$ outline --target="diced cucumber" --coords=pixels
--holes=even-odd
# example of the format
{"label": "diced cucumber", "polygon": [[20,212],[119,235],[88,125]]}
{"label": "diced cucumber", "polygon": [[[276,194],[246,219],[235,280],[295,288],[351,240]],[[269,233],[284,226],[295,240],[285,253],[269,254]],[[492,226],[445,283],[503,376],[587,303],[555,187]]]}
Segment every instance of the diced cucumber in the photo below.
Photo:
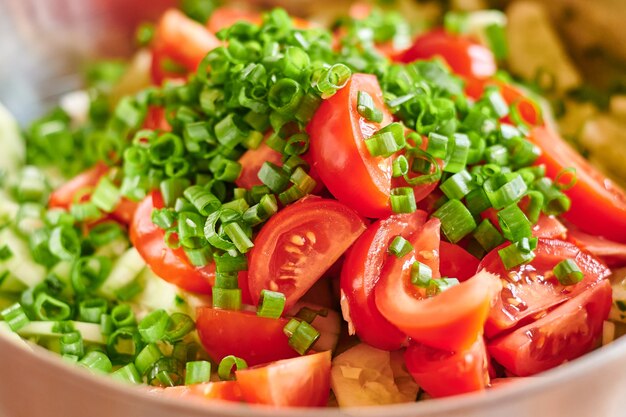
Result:
{"label": "diced cucumber", "polygon": [[0,241],[2,245],[7,245],[10,249],[13,255],[8,259],[0,263],[0,276],[7,272],[11,276],[20,281],[27,287],[32,287],[42,282],[46,275],[46,271],[44,267],[34,262],[32,258],[28,244],[9,228],[4,228],[0,233]]}
{"label": "diced cucumber", "polygon": [[331,386],[340,407],[348,407],[382,405],[415,401],[419,388],[404,368],[402,352],[390,352],[377,349],[365,344],[359,344],[339,355],[333,360],[331,372]]}
{"label": "diced cucumber", "polygon": [[[18,331],[19,335],[25,338],[30,338],[35,337],[39,338],[44,337],[51,337],[58,338],[63,334],[57,331],[58,322],[52,321],[34,321],[28,323]],[[101,332],[101,328],[100,324],[72,321],[70,322],[75,330],[81,333],[82,337],[85,342],[103,345],[106,344],[106,337]]]}
{"label": "diced cucumber", "polygon": [[188,304],[186,301],[183,291],[155,275],[149,268],[145,268],[139,276],[143,290],[135,297],[131,301],[135,309],[135,313],[140,320],[143,317],[151,311],[158,309],[163,309],[170,313],[177,312],[190,313]]}
{"label": "diced cucumber", "polygon": [[24,162],[26,153],[24,142],[21,137],[19,127],[16,121],[4,106],[0,103],[0,150],[0,172],[15,173],[21,166]]}
{"label": "diced cucumber", "polygon": [[121,256],[114,262],[111,272],[99,290],[101,294],[109,298],[116,298],[116,292],[120,290],[133,282],[143,270],[146,265],[144,260],[135,248],[131,247]]}

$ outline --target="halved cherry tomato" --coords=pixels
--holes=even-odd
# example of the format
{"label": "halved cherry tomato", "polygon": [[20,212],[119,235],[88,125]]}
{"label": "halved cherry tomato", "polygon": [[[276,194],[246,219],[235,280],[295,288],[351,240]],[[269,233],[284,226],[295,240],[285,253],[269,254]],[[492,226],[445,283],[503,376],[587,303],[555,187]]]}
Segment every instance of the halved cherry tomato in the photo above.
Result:
{"label": "halved cherry tomato", "polygon": [[[373,157],[366,148],[364,140],[392,121],[392,117],[385,106],[381,90],[374,75],[354,74],[346,86],[321,104],[308,126],[307,130],[310,136],[310,150],[314,166],[319,173],[325,185],[334,196],[366,217],[383,217],[391,213],[389,198],[391,179],[391,158]],[[359,91],[365,91],[372,97],[375,106],[383,112],[383,121],[379,123],[370,122],[361,117],[357,111],[357,96]]]}
{"label": "halved cherry tomato", "polygon": [[246,10],[239,8],[230,7],[224,6],[226,7],[219,7],[213,11],[207,23],[207,27],[211,32],[215,34],[221,30],[230,27],[234,24],[241,21],[251,23],[255,25],[260,25],[262,22],[262,16],[258,11]]}
{"label": "halved cherry tomato", "polygon": [[468,349],[455,352],[441,350],[417,343],[411,342],[404,355],[407,369],[420,387],[433,397],[443,397],[484,390],[489,383],[488,360],[483,338],[479,337]]}
{"label": "halved cherry tomato", "polygon": [[433,58],[439,56],[443,58],[456,74],[466,77],[481,79],[492,77],[496,73],[497,69],[496,63],[493,54],[489,49],[467,37],[448,33],[443,30],[433,30],[418,37],[410,48],[398,57],[399,62],[409,63],[418,60],[424,60]]}
{"label": "halved cherry tomato", "polygon": [[89,196],[91,191],[98,183],[102,176],[108,172],[109,168],[106,164],[99,162],[93,167],[83,172],[52,192],[49,198],[48,205],[51,208],[62,208],[67,210],[74,202],[79,193],[85,192],[85,197]]}
{"label": "halved cherry tomato", "polygon": [[311,196],[303,199],[285,208],[272,217],[262,228],[255,240],[255,245],[250,252],[248,276],[250,293],[256,305],[262,290],[267,289],[281,292],[287,297],[285,310],[289,309],[353,243],[366,228],[365,223],[353,210],[338,201]]}
{"label": "halved cherry tomato", "polygon": [[554,131],[546,127],[537,127],[532,130],[529,138],[544,151],[535,164],[545,164],[547,176],[554,178],[567,167],[575,167],[577,180],[574,186],[565,192],[572,201],[570,210],[562,216],[583,231],[596,235],[600,235],[614,241],[626,243],[626,193],[618,186],[604,176],[570,146]]}
{"label": "halved cherry tomato", "polygon": [[590,288],[555,309],[539,320],[518,329],[511,333],[488,343],[488,349],[493,358],[515,375],[522,376],[532,375],[544,371],[581,356],[594,348],[601,334],[603,326],[603,321],[607,319],[612,301],[612,292],[610,282],[605,280]]}
{"label": "halved cherry tomato", "polygon": [[117,221],[125,225],[129,225],[132,221],[135,213],[139,204],[123,196],[115,209],[110,215]]}
{"label": "halved cherry tomato", "polygon": [[166,131],[170,131],[171,127],[168,122],[165,116],[165,110],[161,107],[155,106],[151,106],[148,108],[148,112],[144,120],[143,127],[145,129]]}
{"label": "halved cherry tomato", "polygon": [[239,159],[242,169],[239,176],[235,182],[238,187],[249,189],[253,186],[261,185],[263,184],[258,177],[258,173],[262,166],[267,161],[281,166],[282,158],[282,154],[279,152],[271,148],[264,142],[256,149],[251,149],[246,151]]}
{"label": "halved cherry tomato", "polygon": [[164,237],[164,231],[153,223],[151,216],[154,209],[163,207],[163,202],[160,193],[154,192],[144,199],[138,206],[129,231],[131,241],[153,272],[164,280],[190,292],[211,293],[211,285],[215,277],[215,265],[212,263],[204,267],[195,267],[190,264],[183,249],[172,249],[165,244]]}
{"label": "halved cherry tomato", "polygon": [[407,337],[379,313],[375,302],[374,289],[380,277],[383,265],[388,256],[387,249],[392,240],[397,236],[401,236],[408,240],[413,233],[420,231],[426,220],[427,214],[421,210],[410,214],[401,214],[393,215],[386,219],[380,220],[370,226],[351,247],[347,253],[341,273],[342,309],[344,316],[362,341],[376,348],[386,350],[396,350],[406,343]]}
{"label": "halved cherry tomato", "polygon": [[212,359],[219,362],[228,355],[234,355],[243,359],[251,366],[268,363],[274,361],[298,356],[297,352],[288,345],[288,338],[283,331],[288,319],[272,319],[258,316],[254,313],[250,312],[217,309],[208,307],[201,307],[197,309],[196,327],[203,346]]}
{"label": "halved cherry tomato", "polygon": [[164,388],[153,388],[149,392],[171,398],[178,398],[186,400],[205,402],[218,401],[242,402],[243,398],[238,383],[234,381],[221,381],[219,382],[210,382],[192,385],[177,386]]}
{"label": "halved cherry tomato", "polygon": [[330,393],[331,351],[327,351],[319,353],[283,360],[261,367],[252,368],[236,371],[236,377],[244,398],[249,403],[267,405],[277,407],[322,407],[327,405]]}
{"label": "halved cherry tomato", "polygon": [[[169,9],[163,15],[158,23],[152,47],[153,53],[153,59],[151,71],[154,81],[159,84],[166,78],[170,77],[177,78],[185,77],[187,73],[194,71],[208,52],[222,44],[219,40],[201,24],[189,18],[176,9]],[[163,67],[167,60],[181,66],[182,73],[176,72],[170,73]]]}
{"label": "halved cherry tomato", "polygon": [[[603,264],[571,243],[559,240],[539,238],[535,252],[535,257],[531,262],[509,270],[505,268],[497,251],[508,245],[507,243],[495,249],[484,258],[479,266],[479,270],[484,270],[499,275],[503,285],[502,290],[496,299],[496,303],[489,313],[485,329],[488,336],[492,337],[503,331],[517,326],[520,322],[530,319],[535,315],[578,295],[608,276],[610,272]],[[552,270],[557,264],[566,259],[573,259],[584,274],[584,279],[576,285],[562,286],[552,274]]]}
{"label": "halved cherry tomato", "polygon": [[438,250],[439,246],[440,220],[432,217],[423,227],[422,231],[411,236],[410,241],[414,249],[402,258],[389,257],[383,268],[380,279],[375,289],[375,297],[376,305],[384,317],[417,342],[439,349],[454,351],[467,349],[474,343],[482,331],[494,294],[499,288],[499,281],[496,276],[486,273],[479,274],[466,281],[430,298],[424,298],[424,294],[415,287],[410,281],[412,265],[417,261],[430,266],[434,278],[439,277],[439,259]]}
{"label": "halved cherry tomato", "polygon": [[599,258],[610,267],[620,267],[626,265],[626,244],[619,243],[608,240],[598,236],[594,236],[580,231],[575,228],[569,228],[567,235],[567,240],[584,250]]}
{"label": "halved cherry tomato", "polygon": [[439,255],[440,259],[440,273],[442,277],[456,278],[462,282],[467,280],[475,275],[480,261],[475,257],[459,246],[442,240],[440,243]]}

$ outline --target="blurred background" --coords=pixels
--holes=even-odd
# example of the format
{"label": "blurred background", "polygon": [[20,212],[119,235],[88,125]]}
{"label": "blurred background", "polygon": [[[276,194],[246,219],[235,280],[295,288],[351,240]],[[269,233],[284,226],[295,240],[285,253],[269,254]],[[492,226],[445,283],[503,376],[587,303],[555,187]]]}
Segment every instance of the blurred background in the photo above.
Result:
{"label": "blurred background", "polygon": [[[539,86],[543,94],[549,97],[563,133],[616,179],[626,183],[626,66],[626,32],[623,27],[626,17],[626,0],[446,0],[370,0],[377,8],[397,10],[409,23],[416,34],[430,27],[442,24],[444,13],[450,10],[470,11],[497,7],[507,15],[506,35],[510,52],[501,65],[519,79]],[[329,26],[354,3],[348,0],[254,0],[237,2],[213,0],[0,0],[0,100],[16,117],[23,126],[57,104],[62,94],[82,88],[85,74],[97,58],[129,58],[137,48],[133,40],[136,27],[140,22],[156,20],[167,7],[180,5],[186,13],[199,20],[206,19],[211,10],[223,3],[256,11],[279,5],[292,13]]]}

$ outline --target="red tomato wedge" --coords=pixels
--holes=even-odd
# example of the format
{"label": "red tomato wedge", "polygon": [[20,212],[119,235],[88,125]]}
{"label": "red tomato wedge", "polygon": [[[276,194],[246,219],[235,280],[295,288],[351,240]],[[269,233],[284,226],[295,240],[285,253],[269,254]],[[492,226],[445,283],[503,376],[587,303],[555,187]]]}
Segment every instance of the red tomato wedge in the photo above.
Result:
{"label": "red tomato wedge", "polygon": [[379,313],[375,302],[374,289],[380,277],[383,265],[389,255],[387,251],[389,245],[396,236],[401,236],[408,240],[412,234],[421,229],[426,221],[427,214],[421,210],[410,214],[400,214],[394,215],[370,225],[349,250],[346,256],[341,273],[342,309],[344,317],[353,328],[350,332],[355,331],[361,340],[376,348],[386,350],[396,350],[406,343],[407,337]]}
{"label": "red tomato wedge", "polygon": [[497,70],[495,59],[492,52],[486,47],[474,41],[467,37],[448,33],[443,30],[433,30],[418,37],[410,48],[400,55],[398,61],[408,63],[418,60],[426,60],[439,56],[449,65],[454,72],[461,76],[479,79],[485,79],[493,76]]}
{"label": "red tomato wedge", "polygon": [[81,173],[52,192],[49,198],[48,205],[51,208],[58,208],[69,209],[79,195],[83,192],[85,197],[89,196],[94,187],[98,184],[100,178],[108,172],[109,168],[106,164],[100,162],[91,168]]}
{"label": "red tomato wedge", "polygon": [[[499,249],[509,244],[498,247],[488,254],[482,261],[479,268],[497,275],[501,278],[503,289],[497,297],[496,302],[489,314],[485,329],[488,336],[492,337],[505,330],[515,327],[521,322],[530,319],[535,315],[544,311],[580,294],[609,275],[610,271],[600,262],[571,243],[552,239],[539,239],[534,258],[529,264],[521,265],[509,271],[505,268],[498,253]],[[577,284],[568,286],[561,285],[556,278],[552,276],[552,270],[557,264],[566,259],[573,259],[584,274],[584,279]]]}
{"label": "red tomato wedge", "polygon": [[197,311],[196,325],[199,337],[205,349],[212,359],[218,362],[228,355],[234,355],[243,359],[251,366],[272,362],[278,360],[295,357],[299,354],[289,346],[287,337],[283,331],[284,326],[288,323],[287,319],[274,319],[259,317],[255,313],[229,310],[224,310],[207,307],[199,307]]}
{"label": "red tomato wedge", "polygon": [[330,383],[331,351],[327,351],[319,353],[283,360],[265,366],[236,371],[236,377],[244,398],[248,403],[259,404],[277,407],[322,407],[327,405],[330,393]]}
{"label": "red tomato wedge", "polygon": [[221,381],[219,382],[210,382],[193,385],[177,386],[172,387],[151,389],[150,392],[166,397],[183,399],[193,401],[207,402],[216,401],[222,401],[241,402],[243,399],[238,383],[234,381]]}
{"label": "red tomato wedge", "polygon": [[[153,50],[152,75],[155,82],[160,84],[164,79],[171,77],[176,78],[185,77],[187,73],[195,71],[206,54],[213,49],[221,45],[219,40],[201,24],[189,18],[176,9],[169,9],[163,15],[157,25],[154,41],[152,46]],[[186,72],[168,73],[164,66],[168,59],[174,63],[181,66]]]}
{"label": "red tomato wedge", "polygon": [[250,250],[248,276],[250,293],[255,304],[258,303],[261,291],[265,289],[282,292],[287,297],[285,310],[289,309],[339,258],[366,229],[366,225],[356,212],[338,201],[311,196],[303,199],[283,209],[273,216],[262,228],[255,240],[255,246]]}
{"label": "red tomato wedge", "polygon": [[171,127],[168,122],[165,116],[165,110],[161,107],[154,106],[150,106],[142,127],[145,129],[165,131],[170,131]]}
{"label": "red tomato wedge", "polygon": [[593,349],[601,334],[603,326],[603,321],[607,319],[612,301],[612,292],[610,282],[605,280],[590,288],[555,309],[539,320],[518,329],[512,333],[492,341],[488,344],[488,349],[493,358],[515,375],[522,376],[529,376],[550,369],[563,363],[579,357]]}
{"label": "red tomato wedge", "polygon": [[260,13],[256,11],[244,10],[240,8],[226,7],[219,7],[213,11],[207,23],[208,30],[215,34],[221,30],[229,27],[238,22],[246,22],[258,25],[262,24],[262,17]]}
{"label": "red tomato wedge", "polygon": [[[364,140],[392,121],[392,116],[386,109],[379,84],[374,75],[354,74],[346,86],[321,104],[308,126],[307,130],[310,136],[310,150],[313,166],[330,192],[339,200],[357,211],[363,216],[377,218],[391,214],[389,196],[391,184],[392,158],[373,157],[366,148]],[[382,123],[372,123],[362,118],[356,110],[358,91],[366,91],[372,98],[376,107],[382,110],[384,116]]]}
{"label": "red tomato wedge", "polygon": [[573,243],[580,248],[599,258],[610,267],[618,267],[626,265],[626,244],[619,243],[608,240],[601,237],[591,235],[580,231],[575,228],[570,228],[568,232],[568,236],[567,240]]}
{"label": "red tomato wedge", "polygon": [[600,235],[608,239],[619,242],[626,243],[626,194],[622,189],[604,176],[579,154],[554,131],[546,127],[537,127],[531,130],[530,139],[544,151],[535,164],[546,164],[546,175],[554,179],[560,172],[569,167],[576,168],[577,182],[573,187],[565,192],[572,201],[571,209],[562,216],[585,232],[595,235]]}
{"label": "red tomato wedge", "polygon": [[442,277],[456,278],[461,282],[466,281],[475,275],[480,261],[475,257],[459,246],[442,240],[440,243],[439,255],[440,259],[440,273]]}
{"label": "red tomato wedge", "polygon": [[455,352],[436,349],[420,344],[412,342],[407,349],[404,355],[407,369],[419,386],[432,397],[443,397],[484,390],[489,383],[488,360],[483,338],[479,337],[468,349]]}
{"label": "red tomato wedge", "polygon": [[192,266],[187,259],[183,249],[171,249],[164,242],[164,231],[154,224],[151,219],[153,209],[163,207],[163,202],[160,193],[154,192],[146,197],[139,205],[129,229],[130,240],[154,273],[163,279],[187,291],[199,293],[211,293],[211,285],[215,277],[215,267],[213,263],[207,266],[199,268]]}
{"label": "red tomato wedge", "polygon": [[567,237],[568,229],[554,216],[541,214],[536,224],[533,226],[532,231],[533,236],[540,238],[560,239],[563,240]]}
{"label": "red tomato wedge", "polygon": [[239,176],[235,182],[238,187],[249,189],[254,186],[264,185],[258,177],[258,173],[262,166],[267,161],[278,165],[282,165],[282,154],[269,147],[264,141],[257,149],[251,149],[246,151],[239,159],[242,169]]}
{"label": "red tomato wedge", "polygon": [[414,262],[418,261],[427,265],[432,269],[433,277],[439,277],[439,259],[438,254],[440,221],[434,217],[424,225],[422,231],[413,235],[410,240],[414,250],[402,258],[388,257],[375,290],[376,305],[384,317],[417,342],[439,349],[454,351],[469,349],[481,333],[494,295],[499,290],[499,282],[496,276],[486,273],[482,273],[433,297],[425,298],[410,281],[411,269]]}

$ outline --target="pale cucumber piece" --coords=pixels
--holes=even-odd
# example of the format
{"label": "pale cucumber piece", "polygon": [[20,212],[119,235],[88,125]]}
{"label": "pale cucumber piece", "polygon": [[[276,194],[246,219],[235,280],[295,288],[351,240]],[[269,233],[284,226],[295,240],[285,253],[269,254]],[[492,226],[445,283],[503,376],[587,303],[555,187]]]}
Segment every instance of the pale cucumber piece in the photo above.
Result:
{"label": "pale cucumber piece", "polygon": [[18,345],[28,350],[32,350],[31,346],[23,339],[19,335],[13,331],[7,323],[3,321],[0,321],[0,336],[5,338]]}
{"label": "pale cucumber piece", "polygon": [[149,268],[145,268],[138,277],[143,288],[141,292],[131,300],[133,306],[138,319],[142,318],[153,310],[162,309],[170,313],[176,312],[189,313],[188,303],[186,303],[183,291],[174,285],[167,282],[155,275]]}
{"label": "pale cucumber piece", "polygon": [[20,133],[19,126],[14,118],[4,106],[0,103],[0,170],[11,174],[16,173],[24,162],[26,154],[25,145]]}
{"label": "pale cucumber piece", "polygon": [[613,301],[609,315],[609,320],[624,323],[626,323],[626,268],[622,268],[613,271],[611,278],[613,294]]}
{"label": "pale cucumber piece", "polygon": [[43,266],[36,263],[32,258],[27,242],[22,239],[14,232],[10,228],[6,227],[0,231],[0,241],[1,245],[7,245],[13,254],[10,258],[0,264],[0,276],[8,272],[11,276],[20,281],[27,287],[32,287],[42,282],[45,278],[46,274],[46,270]]}
{"label": "pale cucumber piece", "polygon": [[366,344],[359,344],[346,351],[335,358],[332,363],[331,376],[331,386],[340,407],[373,406],[409,402],[415,401],[419,388],[404,368],[402,352],[390,352],[374,348]]}
{"label": "pale cucumber piece", "polygon": [[[17,333],[24,338],[41,337],[48,337],[59,338],[63,335],[56,330],[56,326],[58,326],[58,322],[54,321],[33,321],[30,322],[20,329]],[[84,341],[90,343],[105,345],[107,340],[105,336],[101,334],[101,328],[100,324],[73,321],[69,321],[73,326],[74,330],[80,332]]]}
{"label": "pale cucumber piece", "polygon": [[99,290],[101,294],[109,298],[115,298],[117,291],[132,283],[144,269],[146,265],[145,262],[137,250],[133,247],[131,247],[114,262],[111,272]]}

